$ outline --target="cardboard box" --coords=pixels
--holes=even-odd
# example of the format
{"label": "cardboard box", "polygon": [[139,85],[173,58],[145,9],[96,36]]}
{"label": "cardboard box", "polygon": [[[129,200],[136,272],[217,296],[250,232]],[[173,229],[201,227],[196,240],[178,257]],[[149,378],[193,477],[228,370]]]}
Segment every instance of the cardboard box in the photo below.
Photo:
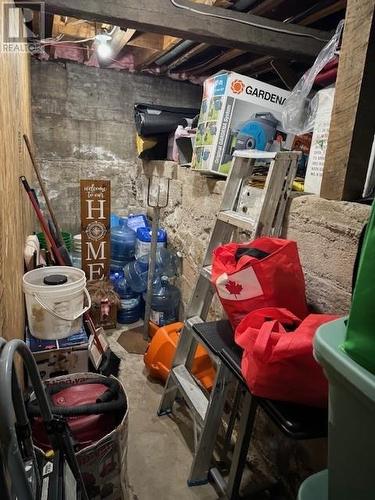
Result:
{"label": "cardboard box", "polygon": [[67,338],[58,340],[41,340],[32,336],[27,329],[26,334],[26,342],[32,352],[37,364],[41,379],[44,380],[58,376],[88,371],[88,340],[86,332],[82,329],[81,331]]}
{"label": "cardboard box", "polygon": [[320,195],[321,186],[329,132],[334,98],[335,88],[327,88],[319,91],[318,94],[318,104],[314,126],[310,151],[305,178],[305,192],[312,193]]}
{"label": "cardboard box", "polygon": [[281,120],[283,105],[290,92],[233,72],[221,72],[208,79],[204,82],[203,97],[194,148],[192,168],[206,174],[214,174],[226,176],[230,169],[232,154],[235,149],[254,149],[270,151],[278,151],[292,148],[293,134],[286,134],[281,125]]}

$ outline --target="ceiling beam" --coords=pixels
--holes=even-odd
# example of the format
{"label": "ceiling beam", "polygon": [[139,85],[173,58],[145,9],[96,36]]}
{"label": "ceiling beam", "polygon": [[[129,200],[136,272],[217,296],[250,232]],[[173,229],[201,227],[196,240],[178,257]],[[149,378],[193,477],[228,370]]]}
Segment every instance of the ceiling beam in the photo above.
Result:
{"label": "ceiling beam", "polygon": [[[303,59],[315,57],[324,45],[324,41],[295,34],[301,33],[325,40],[329,39],[329,33],[299,26],[285,25],[284,23],[244,13],[230,11],[220,8],[194,4],[188,0],[178,0],[179,4],[201,10],[200,13],[193,12],[175,7],[170,0],[113,0],[106,2],[99,0],[45,0],[45,8],[47,12],[75,17],[81,19],[98,21],[142,31],[166,34],[181,38],[263,54],[267,54],[274,57]],[[21,2],[23,5],[30,2],[30,9],[37,5],[30,0]],[[221,19],[207,14],[213,14],[227,17],[230,19]],[[259,26],[257,27],[248,25],[243,22],[251,22]],[[279,32],[274,30],[288,30],[292,34]]]}
{"label": "ceiling beam", "polygon": [[251,14],[258,15],[263,15],[269,12],[269,11],[278,7],[285,1],[283,0],[266,0],[262,2],[257,6],[251,9],[250,9],[249,13]]}

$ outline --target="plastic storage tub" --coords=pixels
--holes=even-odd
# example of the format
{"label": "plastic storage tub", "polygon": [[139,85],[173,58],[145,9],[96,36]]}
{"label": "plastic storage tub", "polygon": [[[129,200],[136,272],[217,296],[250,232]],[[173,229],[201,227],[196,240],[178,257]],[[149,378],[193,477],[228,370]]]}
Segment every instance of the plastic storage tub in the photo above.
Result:
{"label": "plastic storage tub", "polygon": [[328,500],[374,500],[375,493],[375,376],[354,361],[343,351],[342,347],[346,334],[346,328],[345,317],[323,325],[319,328],[315,337],[314,346],[315,357],[323,367],[329,382],[328,472]]}
{"label": "plastic storage tub", "polygon": [[326,469],[307,478],[302,484],[299,490],[298,496],[298,500],[328,500],[328,472]]}

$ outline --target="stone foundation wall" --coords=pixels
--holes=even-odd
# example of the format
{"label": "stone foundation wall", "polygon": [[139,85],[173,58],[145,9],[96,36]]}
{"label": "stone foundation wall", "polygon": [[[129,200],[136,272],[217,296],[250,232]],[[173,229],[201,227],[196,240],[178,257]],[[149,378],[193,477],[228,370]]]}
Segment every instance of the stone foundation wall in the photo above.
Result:
{"label": "stone foundation wall", "polygon": [[143,205],[140,164],[137,159],[134,120],[134,104],[139,102],[187,107],[200,107],[201,87],[165,78],[106,69],[99,69],[73,63],[43,62],[33,60],[31,66],[33,134],[42,176],[44,180],[57,217],[66,231],[78,232],[80,224],[79,179],[111,179],[112,210],[123,215],[142,209]]}
{"label": "stone foundation wall", "polygon": [[[305,275],[308,302],[314,311],[344,314],[348,312],[350,304],[352,271],[360,232],[369,214],[369,207],[361,204],[325,200],[313,195],[304,195],[293,198],[290,203],[284,220],[284,236],[297,242],[300,256]],[[170,205],[162,212],[161,223],[168,232],[169,245],[183,254],[183,271],[180,283],[184,305],[187,303],[205,253],[216,213],[220,207],[225,181],[203,176],[189,169],[176,166],[175,176],[170,185]]]}

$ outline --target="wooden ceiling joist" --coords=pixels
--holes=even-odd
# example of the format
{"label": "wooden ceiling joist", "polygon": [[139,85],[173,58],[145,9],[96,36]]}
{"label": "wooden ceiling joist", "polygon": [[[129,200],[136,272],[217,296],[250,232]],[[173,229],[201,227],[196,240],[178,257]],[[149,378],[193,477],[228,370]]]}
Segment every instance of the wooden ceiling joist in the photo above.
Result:
{"label": "wooden ceiling joist", "polygon": [[166,54],[180,43],[181,39],[169,36],[165,36],[163,37],[168,40],[164,44],[164,49],[162,50],[152,51],[150,50],[147,52],[144,51],[142,57],[137,58],[136,69],[141,70],[153,64],[155,60],[156,60]]}
{"label": "wooden ceiling joist", "polygon": [[336,2],[308,16],[304,19],[299,22],[300,25],[305,26],[312,24],[318,21],[323,18],[341,11],[346,8],[347,0],[337,0]]}
{"label": "wooden ceiling joist", "polygon": [[259,15],[261,16],[268,13],[270,10],[275,8],[282,4],[285,0],[265,0],[262,2],[257,6],[253,8],[249,11],[249,13],[255,15]]}
{"label": "wooden ceiling joist", "polygon": [[[146,0],[125,0],[121,2],[103,2],[99,0],[45,0],[45,10],[56,14],[72,16],[81,19],[93,20],[123,27],[131,28],[145,32],[152,32],[171,35],[180,38],[262,54],[267,54],[274,57],[302,59],[313,58],[320,50],[329,37],[329,33],[299,26],[286,25],[281,22],[247,14],[210,6],[194,4],[188,0],[178,0],[179,4],[185,7],[199,9],[200,13],[178,8],[173,5],[170,0],[155,0],[151,2]],[[212,17],[212,14],[226,17],[226,19]],[[36,4],[29,0],[31,9]],[[253,26],[244,24],[251,22]],[[300,37],[297,33],[305,35]]]}
{"label": "wooden ceiling joist", "polygon": [[197,45],[196,45],[173,61],[168,65],[168,70],[171,71],[187,62],[188,61],[192,58],[200,54],[209,48],[209,45],[202,43]]}

